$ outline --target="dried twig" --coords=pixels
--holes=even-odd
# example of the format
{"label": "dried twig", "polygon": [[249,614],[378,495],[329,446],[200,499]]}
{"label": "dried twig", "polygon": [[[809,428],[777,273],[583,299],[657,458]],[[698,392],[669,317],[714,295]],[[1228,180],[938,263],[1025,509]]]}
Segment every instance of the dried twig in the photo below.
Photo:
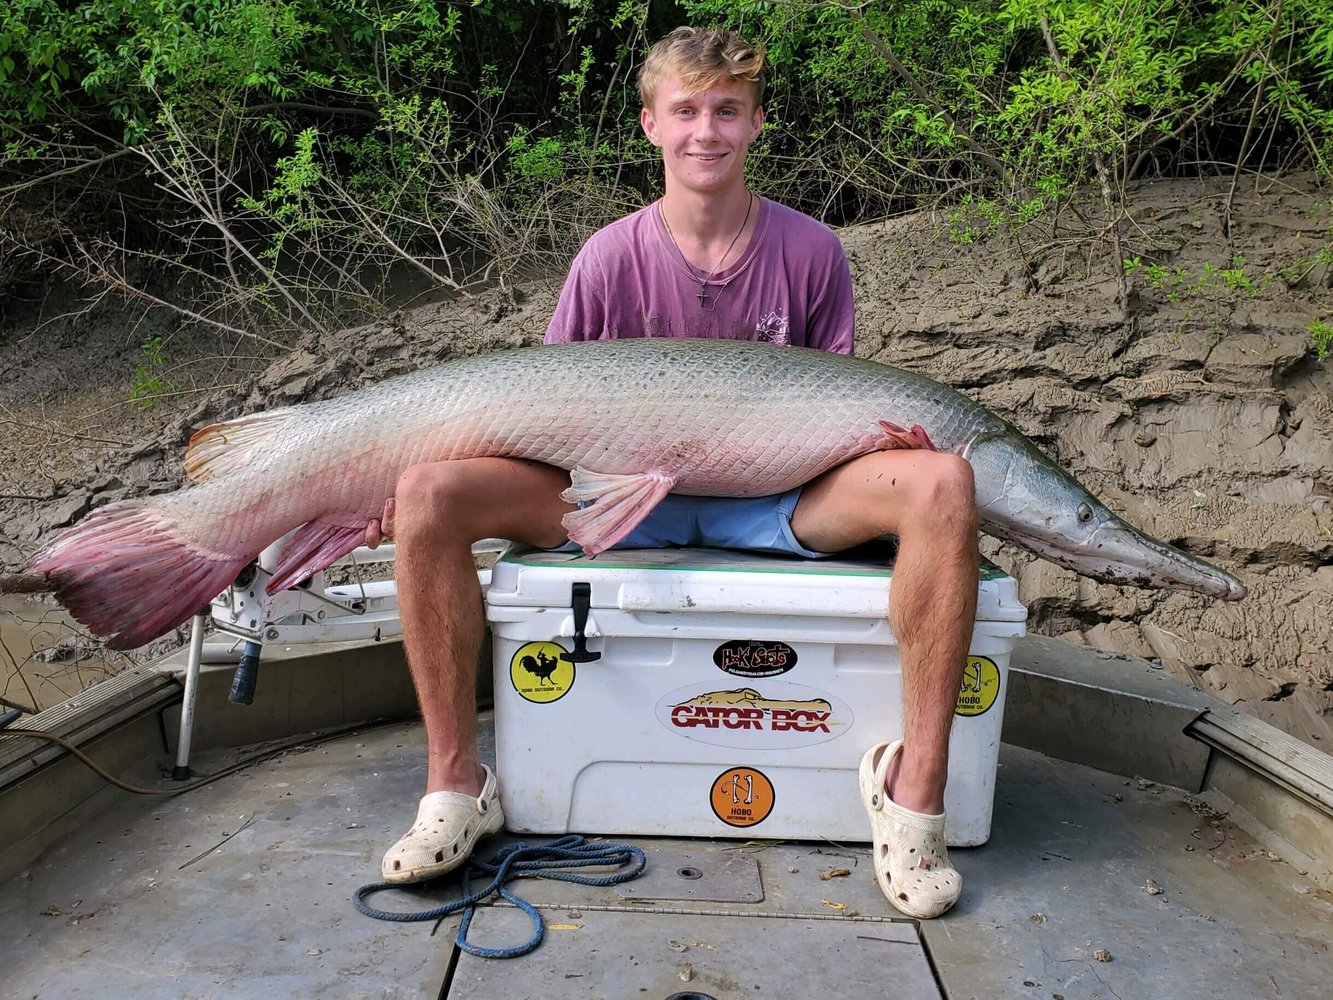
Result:
{"label": "dried twig", "polygon": [[[1232,245],[1231,218],[1234,195],[1241,172],[1241,167],[1248,152],[1250,139],[1262,105],[1262,100],[1265,90],[1266,78],[1260,78],[1255,88],[1255,94],[1247,124],[1236,159],[1236,165],[1223,209],[1223,231],[1228,241],[1228,245]],[[1272,68],[1271,59],[1278,37],[1278,29],[1284,8],[1285,0],[1279,0],[1273,16],[1273,29],[1265,62]]]}
{"label": "dried twig", "polygon": [[17,594],[26,594],[51,592],[55,589],[47,580],[45,576],[39,574],[19,573],[0,573],[0,593]]}
{"label": "dried twig", "polygon": [[235,831],[227,835],[219,842],[178,867],[178,871],[183,870],[206,857],[223,846],[230,840],[249,827],[255,820],[257,813],[252,813]]}

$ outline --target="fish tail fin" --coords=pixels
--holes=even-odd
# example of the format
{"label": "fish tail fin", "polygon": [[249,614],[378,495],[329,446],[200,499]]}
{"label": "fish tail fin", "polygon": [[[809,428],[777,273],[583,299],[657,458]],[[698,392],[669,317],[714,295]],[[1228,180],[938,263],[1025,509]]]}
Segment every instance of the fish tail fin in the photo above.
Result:
{"label": "fish tail fin", "polygon": [[139,647],[188,619],[231,583],[253,555],[230,556],[208,551],[181,537],[174,520],[153,500],[130,500],[100,508],[65,533],[30,561],[24,572],[42,575],[65,607],[78,620],[103,639],[109,648],[123,650]]}
{"label": "fish tail fin", "polygon": [[312,520],[301,527],[284,542],[275,572],[265,588],[268,593],[273,594],[290,587],[328,566],[364,542],[367,525],[350,526]]}
{"label": "fish tail fin", "polygon": [[198,483],[243,467],[248,463],[261,445],[277,430],[287,423],[290,415],[286,409],[279,409],[206,426],[192,434],[184,461],[184,471],[191,482]]}

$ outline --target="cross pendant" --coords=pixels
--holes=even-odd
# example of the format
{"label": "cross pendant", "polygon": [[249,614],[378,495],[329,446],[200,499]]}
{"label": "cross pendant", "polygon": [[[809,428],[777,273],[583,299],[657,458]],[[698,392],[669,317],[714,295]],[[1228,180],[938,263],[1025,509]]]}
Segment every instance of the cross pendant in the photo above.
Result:
{"label": "cross pendant", "polygon": [[698,298],[701,307],[703,306],[708,296],[704,285],[701,285],[696,297]]}

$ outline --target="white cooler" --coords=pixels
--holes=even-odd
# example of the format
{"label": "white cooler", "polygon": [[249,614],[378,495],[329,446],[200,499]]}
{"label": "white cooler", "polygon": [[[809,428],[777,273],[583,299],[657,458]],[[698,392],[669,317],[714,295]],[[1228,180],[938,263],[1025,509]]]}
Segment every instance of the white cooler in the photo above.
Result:
{"label": "white cooler", "polygon": [[[789,559],[703,549],[609,551],[592,560],[575,554],[512,550],[495,565],[485,602],[494,640],[495,723],[500,794],[509,830],[516,832],[866,841],[870,830],[858,793],[857,765],[868,746],[902,735],[899,649],[885,618],[893,571],[881,562]],[[987,567],[980,587],[978,613],[951,737],[946,837],[951,846],[975,846],[988,840],[1010,653],[1027,619],[1013,579]]]}

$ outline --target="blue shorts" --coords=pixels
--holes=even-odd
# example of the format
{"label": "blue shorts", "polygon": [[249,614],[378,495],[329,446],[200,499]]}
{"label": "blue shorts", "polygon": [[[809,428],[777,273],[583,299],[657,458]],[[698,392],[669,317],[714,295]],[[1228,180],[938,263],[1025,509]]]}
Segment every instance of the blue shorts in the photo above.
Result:
{"label": "blue shorts", "polygon": [[[829,554],[816,552],[802,546],[792,533],[791,518],[801,494],[800,487],[782,494],[753,498],[710,497],[668,494],[647,518],[612,549],[688,547],[708,547],[793,555],[806,558],[826,558]],[[568,541],[552,551],[580,551],[576,543]]]}

